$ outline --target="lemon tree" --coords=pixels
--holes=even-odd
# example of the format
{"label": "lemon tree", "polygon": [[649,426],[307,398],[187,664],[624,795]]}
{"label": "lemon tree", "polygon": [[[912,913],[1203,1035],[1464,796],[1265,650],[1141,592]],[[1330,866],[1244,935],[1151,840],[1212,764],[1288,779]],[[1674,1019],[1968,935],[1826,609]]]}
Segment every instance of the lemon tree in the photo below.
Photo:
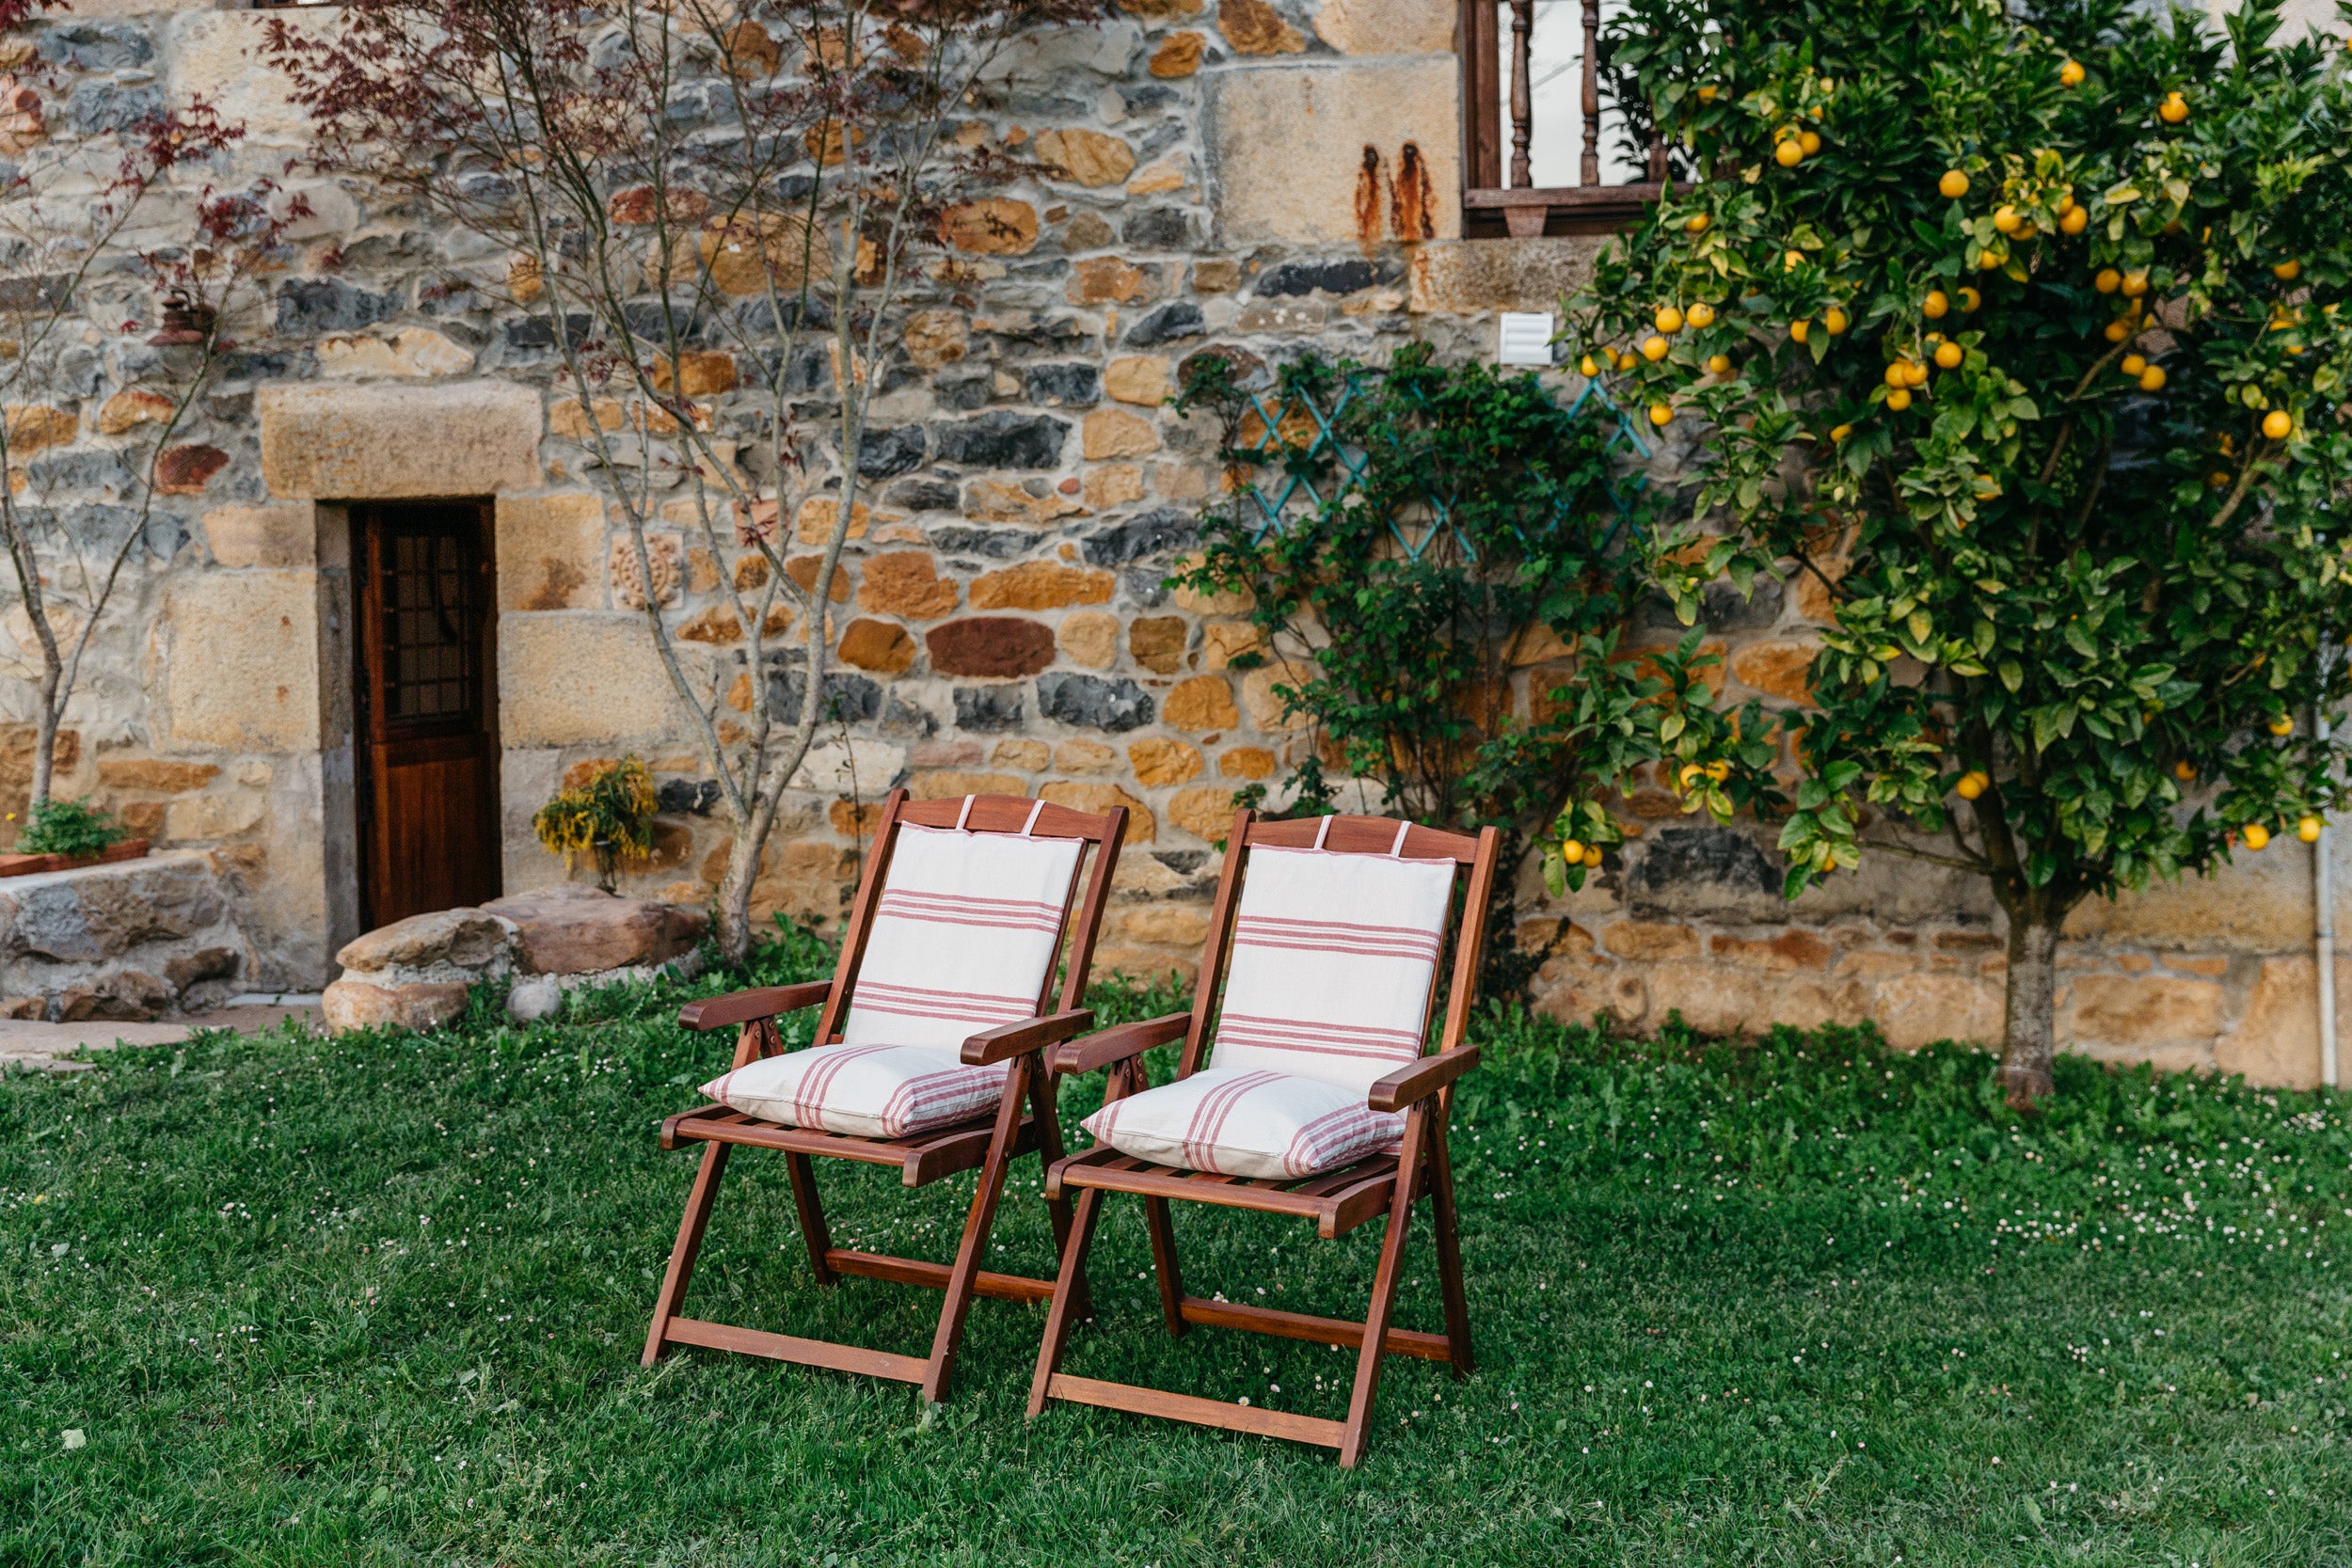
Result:
{"label": "lemon tree", "polygon": [[1788,895],[1880,852],[1915,856],[1986,878],[2008,920],[2006,1093],[2021,1108],[2050,1092],[2055,953],[2060,927],[2080,901],[2215,867],[2287,833],[2311,838],[2346,792],[2312,721],[2345,697],[2348,394],[2352,352],[2352,103],[2336,38],[2287,39],[2274,0],[2254,0],[2215,27],[2193,12],[2152,17],[2109,0],[2003,8],[1956,0],[1765,7],[1743,0],[1629,0],[1613,63],[1705,179],[1677,186],[1605,255],[1568,310],[1575,353],[1659,427],[1692,434],[1685,537],[1661,551],[1662,583],[1688,624],[1707,581],[1802,574],[1826,605],[1809,705],[1784,716]]}

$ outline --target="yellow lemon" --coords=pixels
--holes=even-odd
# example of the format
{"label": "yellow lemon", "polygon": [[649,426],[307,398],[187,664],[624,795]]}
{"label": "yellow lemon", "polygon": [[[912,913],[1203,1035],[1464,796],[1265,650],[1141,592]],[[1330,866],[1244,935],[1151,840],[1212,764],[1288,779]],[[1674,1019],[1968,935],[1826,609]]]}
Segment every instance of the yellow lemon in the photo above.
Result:
{"label": "yellow lemon", "polygon": [[1616,359],[1616,368],[1620,371],[1629,371],[1636,368],[1640,362],[1638,356],[1630,351],[1619,355]]}
{"label": "yellow lemon", "polygon": [[1988,778],[1982,772],[1972,769],[1962,774],[1955,784],[1955,790],[1963,800],[1974,801],[1983,794],[1989,783]]}
{"label": "yellow lemon", "polygon": [[1923,313],[1930,319],[1940,319],[1947,313],[1950,308],[1950,299],[1941,291],[1930,291],[1922,304]]}
{"label": "yellow lemon", "polygon": [[2185,783],[2193,781],[2197,777],[2198,769],[2191,762],[2185,759],[2177,762],[2173,770],[2177,779]]}
{"label": "yellow lemon", "polygon": [[2089,214],[2087,208],[2077,205],[2071,207],[2061,214],[2058,227],[2062,232],[2070,236],[2079,234],[2088,228]]}
{"label": "yellow lemon", "polygon": [[2023,221],[2012,205],[2004,204],[1996,210],[1994,215],[1994,224],[1997,230],[2004,234],[2015,234],[2021,228]]}
{"label": "yellow lemon", "polygon": [[1981,306],[1981,294],[1975,288],[1963,286],[1958,291],[1961,304],[1963,313],[1972,313]]}
{"label": "yellow lemon", "polygon": [[1722,375],[1729,373],[1732,368],[1732,362],[1727,355],[1718,354],[1710,356],[1706,362],[1706,368],[1711,374]]}
{"label": "yellow lemon", "polygon": [[2275,264],[2272,268],[2274,277],[2282,281],[2291,281],[2298,277],[2302,267],[2298,260],[2291,259]]}
{"label": "yellow lemon", "polygon": [[2296,832],[2298,839],[2305,843],[2315,843],[2321,835],[2324,826],[2323,820],[2319,816],[2307,815],[2298,820]]}
{"label": "yellow lemon", "polygon": [[2069,59],[2062,64],[2058,75],[2061,85],[2070,87],[2080,85],[2085,79],[2087,74],[2084,67],[2074,60]]}
{"label": "yellow lemon", "polygon": [[1586,355],[1580,359],[1579,368],[1581,374],[1588,378],[1597,376],[1600,368],[1592,356]]}
{"label": "yellow lemon", "polygon": [[[1822,143],[1821,137],[1814,131],[1807,129],[1803,131],[1798,138],[1798,143],[1804,156],[1811,156],[1820,152]],[[1817,108],[1813,112],[1817,118],[1820,111]]]}
{"label": "yellow lemon", "polygon": [[1790,248],[1784,253],[1784,270],[1794,270],[1804,262],[1805,258],[1804,252],[1798,249]]}
{"label": "yellow lemon", "polygon": [[1949,199],[1959,199],[1966,195],[1970,185],[1969,178],[1961,170],[1953,169],[1946,172],[1939,181],[1938,189],[1942,196]]}
{"label": "yellow lemon", "polygon": [[1780,141],[1774,151],[1774,160],[1782,167],[1793,167],[1800,165],[1805,155],[1804,148],[1796,138]]}
{"label": "yellow lemon", "polygon": [[1718,95],[1720,88],[1714,84],[1703,84],[1697,90],[1697,96],[1702,103],[1712,103]]}
{"label": "yellow lemon", "polygon": [[1947,341],[1935,349],[1934,358],[1937,365],[1947,370],[1959,367],[1963,361],[1963,351],[1956,343]]}
{"label": "yellow lemon", "polygon": [[2183,123],[2189,116],[2189,109],[2181,91],[2176,90],[2168,94],[2158,110],[2160,118],[2168,123],[2174,124]]}
{"label": "yellow lemon", "polygon": [[1842,443],[1851,434],[1852,427],[1849,424],[1840,424],[1834,427],[1830,433],[1830,438],[1833,443]]}
{"label": "yellow lemon", "polygon": [[2124,356],[2120,365],[2121,373],[2128,377],[2136,377],[2146,368],[2147,362],[2143,356],[2137,354]]}
{"label": "yellow lemon", "polygon": [[1789,334],[1792,341],[1801,344],[1805,343],[1808,339],[1810,323],[1804,319],[1790,323]]}
{"label": "yellow lemon", "polygon": [[2122,277],[2121,288],[2125,297],[2136,299],[2144,294],[2148,287],[2148,278],[2144,270],[2136,270]]}
{"label": "yellow lemon", "polygon": [[1663,403],[1651,404],[1647,413],[1652,425],[1662,428],[1671,422],[1674,416],[1672,408]]}
{"label": "yellow lemon", "polygon": [[2106,267],[2099,270],[2094,277],[2093,283],[2097,292],[2104,293],[2111,293],[2116,292],[2122,283],[2122,274],[2114,267]]}
{"label": "yellow lemon", "polygon": [[1702,234],[1710,226],[1711,216],[1708,214],[1702,213],[1693,215],[1687,219],[1685,225],[1686,230],[1692,235]]}
{"label": "yellow lemon", "polygon": [[1672,334],[1681,329],[1685,320],[1683,312],[1674,306],[1661,307],[1654,315],[1654,325],[1661,334]]}
{"label": "yellow lemon", "polygon": [[1702,329],[1712,325],[1716,319],[1716,312],[1710,305],[1702,301],[1693,304],[1686,313],[1686,320],[1692,327]]}
{"label": "yellow lemon", "polygon": [[1884,372],[1884,384],[1891,388],[1899,388],[1905,387],[1910,379],[1906,361],[1897,360],[1888,364]]}
{"label": "yellow lemon", "polygon": [[1888,392],[1885,399],[1885,404],[1889,409],[1899,412],[1905,410],[1911,405],[1912,396],[1907,388],[1899,388]]}
{"label": "yellow lemon", "polygon": [[2230,477],[2226,472],[2217,470],[2209,474],[2207,482],[2210,488],[2217,490],[2228,487],[2231,482]]}
{"label": "yellow lemon", "polygon": [[2273,718],[2268,724],[2269,733],[2276,736],[2283,737],[2292,734],[2294,729],[2294,721],[2291,717],[2283,714]]}
{"label": "yellow lemon", "polygon": [[1825,329],[1833,336],[1841,334],[1847,329],[1849,319],[1843,310],[1833,306],[1825,312],[1823,323]]}
{"label": "yellow lemon", "polygon": [[2293,422],[2289,414],[2282,410],[2272,410],[2265,416],[2262,424],[2263,434],[2274,440],[2284,440],[2292,432]]}
{"label": "yellow lemon", "polygon": [[1640,349],[1642,356],[1652,362],[1656,362],[1665,357],[1669,351],[1669,345],[1662,336],[1654,335],[1643,341]]}
{"label": "yellow lemon", "polygon": [[1704,776],[1705,770],[1704,766],[1694,763],[1687,763],[1677,772],[1678,786],[1686,790],[1691,787],[1694,780]]}
{"label": "yellow lemon", "polygon": [[2160,366],[2151,364],[2141,372],[2138,379],[2138,385],[2142,391],[2151,393],[2160,390],[2167,383],[2167,372]]}
{"label": "yellow lemon", "polygon": [[1930,377],[1925,366],[1915,361],[1905,360],[1906,377],[1909,385],[1914,388],[1923,388],[1928,385]]}
{"label": "yellow lemon", "polygon": [[1728,761],[1719,759],[1707,766],[1705,771],[1708,778],[1713,782],[1720,783],[1726,781],[1730,775],[1731,766]]}
{"label": "yellow lemon", "polygon": [[1580,863],[1584,856],[1585,847],[1581,841],[1570,839],[1562,844],[1561,850],[1565,862],[1571,863]]}
{"label": "yellow lemon", "polygon": [[2265,848],[2271,835],[2266,826],[2257,823],[2248,825],[2243,829],[2245,843],[2249,850],[2260,851]]}
{"label": "yellow lemon", "polygon": [[1981,271],[1992,271],[2000,268],[2005,262],[2007,259],[2005,251],[1997,247],[1989,247],[1981,252],[1978,265]]}
{"label": "yellow lemon", "polygon": [[2116,343],[2123,342],[2134,334],[2132,327],[2126,320],[2120,318],[2109,323],[2104,330],[2104,335],[2108,341]]}
{"label": "yellow lemon", "polygon": [[1588,868],[1598,868],[1604,863],[1604,854],[1601,846],[1594,845],[1585,847],[1581,863]]}

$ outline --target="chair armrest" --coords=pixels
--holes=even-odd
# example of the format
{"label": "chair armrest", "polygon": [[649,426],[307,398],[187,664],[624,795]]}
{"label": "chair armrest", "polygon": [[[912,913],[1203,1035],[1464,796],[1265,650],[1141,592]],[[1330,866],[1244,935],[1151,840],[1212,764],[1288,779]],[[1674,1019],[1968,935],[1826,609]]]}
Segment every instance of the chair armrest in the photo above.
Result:
{"label": "chair armrest", "polygon": [[1136,1055],[1148,1049],[1184,1037],[1191,1020],[1189,1013],[1175,1013],[1152,1019],[1116,1025],[1084,1038],[1060,1045],[1048,1056],[1048,1069],[1060,1075],[1091,1071]]}
{"label": "chair armrest", "polygon": [[691,1003],[679,1009],[678,1022],[689,1030],[707,1031],[775,1017],[822,1003],[831,993],[833,981],[820,980],[782,987],[760,988],[733,992]]}
{"label": "chair armrest", "polygon": [[1377,1080],[1368,1093],[1368,1107],[1375,1112],[1393,1113],[1434,1093],[1479,1062],[1480,1052],[1477,1046],[1465,1046],[1420,1059]]}
{"label": "chair armrest", "polygon": [[966,1065],[988,1065],[1062,1041],[1089,1028],[1095,1016],[1090,1009],[1077,1008],[1003,1025],[970,1036],[961,1046],[961,1061]]}

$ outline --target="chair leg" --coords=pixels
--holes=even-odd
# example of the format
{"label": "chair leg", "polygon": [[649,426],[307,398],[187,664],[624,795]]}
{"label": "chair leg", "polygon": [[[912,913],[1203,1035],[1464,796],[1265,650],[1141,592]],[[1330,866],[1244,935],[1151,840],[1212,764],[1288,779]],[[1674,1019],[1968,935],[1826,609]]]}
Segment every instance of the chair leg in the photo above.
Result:
{"label": "chair leg", "polygon": [[[1041,1169],[1049,1168],[1065,1157],[1066,1149],[1058,1124],[1055,1077],[1041,1068],[1032,1074],[1030,1091],[1032,1113],[1037,1127]],[[1057,1265],[1067,1248],[1071,1224],[1071,1200],[1064,1195],[1049,1200],[1049,1216],[1054,1228]],[[1077,1310],[1082,1318],[1093,1317],[1088,1278],[1082,1272],[1076,1287]]]}
{"label": "chair leg", "polygon": [[1385,1358],[1385,1342],[1399,1284],[1403,1253],[1413,1206],[1416,1170],[1423,1153],[1427,1110],[1424,1102],[1408,1113],[1387,1227],[1374,1281],[1350,1408],[1344,1426],[1339,1458],[1343,1467],[1353,1467],[1360,1459],[1368,1435],[1370,1418]]}
{"label": "chair leg", "polygon": [[839,1278],[825,1259],[831,1247],[829,1228],[822,1214],[812,1160],[804,1154],[790,1151],[786,1155],[793,1196],[816,1283],[833,1287]]}
{"label": "chair leg", "polygon": [[1073,1207],[1072,1234],[1061,1262],[1026,1409],[1027,1416],[1033,1418],[1043,1412],[1048,1386],[1057,1369],[1074,1319],[1075,1286],[1083,1275],[1085,1258],[1094,1232],[1104,1194],[1098,1189],[1089,1188],[1080,1191]]}
{"label": "chair leg", "polygon": [[658,1295],[641,1365],[651,1368],[665,1350],[667,1327],[682,1305],[721,1180],[726,1165],[730,1145],[710,1143],[706,1146]]}
{"label": "chair leg", "polygon": [[1146,1196],[1144,1206],[1160,1296],[1167,1326],[1172,1337],[1183,1337],[1188,1326],[1182,1313],[1183,1290],[1174,1243],[1171,1205],[1165,1197]]}
{"label": "chair leg", "polygon": [[1447,1132],[1448,1105],[1441,1101],[1431,1120],[1428,1165],[1438,1273],[1453,1373],[1457,1381],[1467,1378],[1474,1369]]}
{"label": "chair leg", "polygon": [[1029,1079],[1038,1065],[1034,1052],[1014,1058],[1000,1103],[988,1153],[982,1166],[956,1259],[949,1273],[943,1307],[922,1391],[927,1402],[943,1402],[952,1377],[954,1363],[1012,1154]]}

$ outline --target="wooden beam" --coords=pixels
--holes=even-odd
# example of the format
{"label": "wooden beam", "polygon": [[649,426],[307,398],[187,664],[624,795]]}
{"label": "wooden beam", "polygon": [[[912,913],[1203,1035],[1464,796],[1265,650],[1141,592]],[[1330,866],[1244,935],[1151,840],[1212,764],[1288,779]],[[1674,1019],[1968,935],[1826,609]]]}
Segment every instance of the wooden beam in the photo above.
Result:
{"label": "wooden beam", "polygon": [[1340,1422],[1285,1412],[1234,1404],[1117,1383],[1056,1374],[1047,1385],[1048,1398],[1136,1414],[1166,1418],[1243,1433],[1338,1448],[1343,1433]]}

